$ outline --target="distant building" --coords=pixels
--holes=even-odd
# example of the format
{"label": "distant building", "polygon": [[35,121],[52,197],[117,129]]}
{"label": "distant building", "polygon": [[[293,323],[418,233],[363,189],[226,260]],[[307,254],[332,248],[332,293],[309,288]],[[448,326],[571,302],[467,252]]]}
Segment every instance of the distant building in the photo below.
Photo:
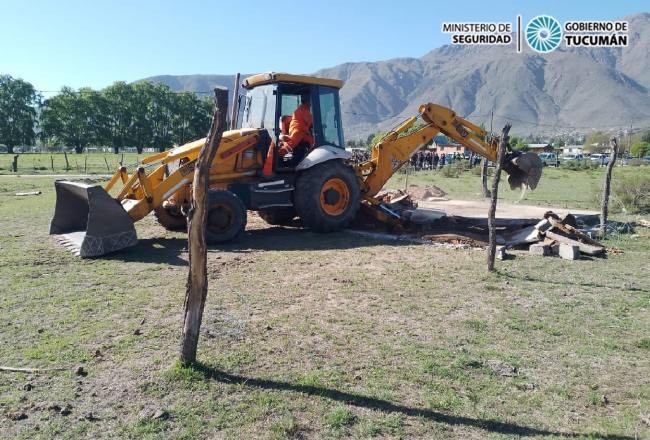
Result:
{"label": "distant building", "polygon": [[533,152],[539,154],[539,153],[548,152],[554,152],[555,150],[554,148],[551,144],[547,143],[534,143],[532,144],[527,144],[528,150],[529,152]]}
{"label": "distant building", "polygon": [[583,152],[583,145],[568,145],[562,148],[562,154],[566,155],[567,154],[582,154]]}
{"label": "distant building", "polygon": [[438,135],[434,137],[432,146],[433,150],[439,154],[453,154],[458,153],[462,155],[468,156],[471,154],[471,150],[468,149],[459,144],[450,141],[446,136],[442,135]]}

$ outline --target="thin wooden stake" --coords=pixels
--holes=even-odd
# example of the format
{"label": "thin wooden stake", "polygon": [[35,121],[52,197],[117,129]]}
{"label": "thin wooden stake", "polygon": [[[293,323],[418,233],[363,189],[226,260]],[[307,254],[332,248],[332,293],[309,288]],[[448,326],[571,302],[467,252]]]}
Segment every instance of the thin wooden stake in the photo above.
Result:
{"label": "thin wooden stake", "polygon": [[605,237],[606,233],[606,227],[608,216],[608,207],[611,185],[611,177],[613,168],[618,154],[619,146],[616,138],[612,138],[610,141],[611,151],[609,160],[603,185],[603,192],[601,208],[600,225],[600,237]]}
{"label": "thin wooden stake", "polygon": [[200,152],[195,167],[191,203],[188,215],[188,235],[189,267],[184,306],[184,313],[183,332],[180,353],[180,361],[184,364],[195,363],[201,323],[208,289],[207,270],[207,256],[205,231],[207,223],[207,211],[209,176],[209,170],[227,123],[228,99],[228,89],[216,88],[215,93],[215,106],[210,131],[205,143]]}
{"label": "thin wooden stake", "polygon": [[491,196],[490,192],[487,186],[488,165],[488,161],[487,157],[482,159],[481,170],[481,185],[482,193],[484,198],[490,198]]}
{"label": "thin wooden stake", "polygon": [[488,213],[488,222],[489,240],[487,252],[487,265],[488,271],[494,271],[496,248],[496,238],[495,217],[497,204],[498,188],[503,160],[505,153],[506,146],[508,143],[508,136],[511,126],[508,122],[502,130],[502,134],[497,152],[497,159],[495,173],[492,184],[491,195],[491,201]]}
{"label": "thin wooden stake", "polygon": [[64,155],[66,166],[66,171],[70,170],[69,162],[68,160],[67,153],[68,152],[64,151]]}

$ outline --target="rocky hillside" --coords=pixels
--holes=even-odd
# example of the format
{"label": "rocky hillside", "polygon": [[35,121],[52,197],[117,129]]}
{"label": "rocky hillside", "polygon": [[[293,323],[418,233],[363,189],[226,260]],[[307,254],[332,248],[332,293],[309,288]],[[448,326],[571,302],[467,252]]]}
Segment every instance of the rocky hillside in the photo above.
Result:
{"label": "rocky hillside", "polygon": [[[550,54],[542,55],[526,49],[523,54],[516,54],[513,47],[462,46],[443,46],[419,58],[403,58],[377,62],[348,63],[320,70],[315,74],[347,81],[341,93],[345,132],[348,139],[361,139],[374,132],[388,129],[405,117],[415,114],[420,103],[431,101],[454,108],[457,112],[478,123],[489,123],[490,111],[494,110],[494,124],[497,128],[509,119],[513,124],[513,132],[518,134],[567,132],[576,129],[583,131],[594,129],[627,127],[631,124],[650,126],[650,14],[644,13],[625,18],[629,21],[628,47],[587,49],[561,47]],[[233,77],[224,75],[156,76],[150,79],[166,83],[175,90],[209,91],[215,84],[232,88]]]}

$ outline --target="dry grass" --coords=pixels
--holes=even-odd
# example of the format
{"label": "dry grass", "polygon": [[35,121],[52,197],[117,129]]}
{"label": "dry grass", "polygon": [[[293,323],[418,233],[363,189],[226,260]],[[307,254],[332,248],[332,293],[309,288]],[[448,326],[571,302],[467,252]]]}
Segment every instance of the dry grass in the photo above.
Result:
{"label": "dry grass", "polygon": [[[345,232],[320,236],[300,229],[269,228],[258,218],[250,216],[248,232],[237,242],[208,252],[211,281],[199,349],[200,366],[185,369],[176,364],[186,272],[185,240],[182,234],[165,233],[150,217],[138,224],[139,246],[106,259],[79,260],[54,244],[45,233],[53,204],[52,180],[45,178],[0,178],[1,239],[0,276],[0,357],[6,365],[38,367],[69,366],[68,371],[29,374],[0,372],[0,436],[7,438],[343,438],[500,438],[520,436],[606,438],[650,437],[650,372],[648,340],[650,293],[647,230],[607,242],[624,250],[622,255],[574,262],[517,254],[515,259],[499,263],[497,274],[486,274],[483,252],[375,241]],[[14,190],[42,189],[42,196],[15,198]],[[73,374],[79,364],[89,373],[84,377]],[[53,407],[71,406],[68,416]],[[11,420],[22,413],[27,419]]]}

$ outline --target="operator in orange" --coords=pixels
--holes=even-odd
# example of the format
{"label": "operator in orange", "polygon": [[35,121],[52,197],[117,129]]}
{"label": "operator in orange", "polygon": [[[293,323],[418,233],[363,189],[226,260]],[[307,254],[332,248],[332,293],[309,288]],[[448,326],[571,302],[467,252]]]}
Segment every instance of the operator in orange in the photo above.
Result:
{"label": "operator in orange", "polygon": [[280,139],[283,143],[279,151],[280,156],[283,157],[290,153],[293,155],[293,161],[296,165],[304,158],[316,142],[312,133],[313,120],[310,108],[310,94],[303,94],[301,97],[301,103],[294,112],[289,127],[289,135],[280,135]]}

